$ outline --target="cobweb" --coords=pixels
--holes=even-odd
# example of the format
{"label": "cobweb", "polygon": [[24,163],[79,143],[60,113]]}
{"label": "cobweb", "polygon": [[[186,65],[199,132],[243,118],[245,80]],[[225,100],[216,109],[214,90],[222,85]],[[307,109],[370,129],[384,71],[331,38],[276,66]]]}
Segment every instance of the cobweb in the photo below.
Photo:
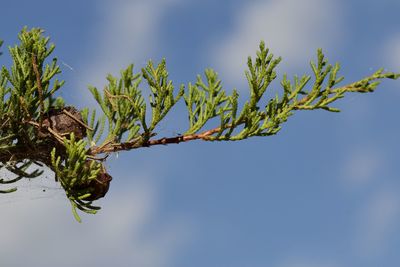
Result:
{"label": "cobweb", "polygon": [[[13,184],[0,184],[0,189],[8,189],[13,187],[17,187],[17,191],[15,192],[4,194],[0,194],[0,206],[18,202],[39,200],[49,198],[49,199],[60,198],[65,198],[65,194],[64,191],[59,183],[55,181],[54,174],[51,170],[45,167],[39,167],[44,169],[44,173],[40,176],[32,179],[24,178],[17,182]],[[15,174],[8,171],[4,168],[0,168],[0,178],[7,180],[15,178]],[[31,168],[38,168],[37,164],[36,166],[31,166],[28,170]]]}

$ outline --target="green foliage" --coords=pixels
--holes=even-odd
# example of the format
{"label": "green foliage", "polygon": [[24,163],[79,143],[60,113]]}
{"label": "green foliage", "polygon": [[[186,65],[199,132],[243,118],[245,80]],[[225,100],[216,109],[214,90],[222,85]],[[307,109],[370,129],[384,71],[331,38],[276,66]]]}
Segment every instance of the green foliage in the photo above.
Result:
{"label": "green foliage", "polygon": [[[53,77],[61,72],[55,57],[50,64],[45,64],[45,60],[54,50],[54,44],[48,45],[49,38],[42,36],[43,31],[39,29],[34,29],[29,32],[25,27],[19,35],[19,39],[21,43],[19,46],[10,47],[10,53],[13,60],[13,64],[10,71],[3,67],[2,70],[2,75],[12,86],[13,91],[9,89],[10,97],[6,103],[11,110],[15,111],[13,119],[19,123],[22,119],[31,118],[37,119],[39,115],[38,112],[42,100],[46,106],[44,112],[52,105],[54,101],[53,96],[56,91],[64,84],[56,79],[51,87],[51,82]],[[34,64],[40,72],[40,83],[37,83]],[[19,108],[14,107],[13,105],[19,105]]]}
{"label": "green foliage", "polygon": [[142,76],[147,82],[151,90],[150,102],[152,113],[152,117],[150,126],[147,130],[144,123],[143,125],[144,129],[147,138],[151,136],[149,134],[154,130],[156,126],[165,116],[170,110],[180,99],[184,93],[184,87],[185,86],[181,85],[180,89],[176,96],[174,96],[174,86],[172,85],[172,81],[168,80],[168,73],[166,69],[166,62],[164,58],[159,65],[155,69],[151,60],[146,67],[142,69]]}
{"label": "green foliage", "polygon": [[233,97],[228,97],[222,87],[221,82],[218,78],[217,73],[211,69],[207,69],[205,72],[206,84],[200,75],[197,78],[197,82],[193,85],[190,83],[188,87],[188,91],[184,98],[189,114],[189,128],[185,134],[194,134],[204,127],[207,121],[215,117],[220,116],[221,118],[221,124],[226,125],[235,114],[234,113],[226,114],[234,110],[234,106],[237,106],[237,92],[235,91]]}
{"label": "green foliage", "polygon": [[[141,123],[145,128],[145,115],[146,105],[139,89],[138,88],[141,78],[139,74],[133,75],[132,69],[134,65],[130,65],[126,70],[121,72],[121,79],[108,75],[107,79],[109,83],[103,91],[104,95],[102,97],[97,88],[93,87],[89,87],[89,89],[100,106],[108,122],[108,139],[120,142],[124,133],[129,132],[128,141],[137,136]],[[93,111],[91,121],[89,125],[92,127],[94,126],[94,130],[88,130],[88,134],[90,141],[92,141],[100,124],[100,129],[95,144],[99,140],[104,130],[104,119],[97,121],[95,126],[93,125],[95,120],[95,111]],[[85,122],[87,122],[87,117],[88,109],[85,109],[83,113]]]}
{"label": "green foliage", "polygon": [[[262,41],[255,58],[249,57],[247,63],[248,69],[245,73],[249,88],[249,99],[240,106],[238,92],[234,89],[229,95],[224,89],[217,73],[211,69],[206,69],[203,76],[198,75],[195,83],[180,85],[177,91],[168,75],[165,58],[157,65],[151,61],[138,73],[133,73],[133,64],[121,71],[120,77],[107,76],[108,85],[101,91],[94,87],[89,88],[101,111],[84,108],[77,117],[66,107],[62,98],[55,96],[64,83],[56,78],[60,71],[56,57],[47,62],[54,49],[41,29],[34,28],[30,30],[24,28],[19,35],[20,44],[9,48],[14,63],[9,69],[3,65],[0,76],[0,166],[16,176],[8,180],[0,179],[0,184],[13,184],[23,178],[41,177],[42,171],[39,167],[44,164],[54,171],[56,180],[60,182],[72,206],[75,218],[80,221],[77,209],[94,214],[99,208],[91,203],[106,194],[111,179],[102,164],[110,153],[158,145],[185,142],[193,140],[216,141],[234,141],[246,139],[253,136],[268,136],[277,134],[286,120],[298,110],[315,110],[320,109],[332,112],[340,111],[332,103],[351,92],[364,93],[374,91],[383,79],[398,79],[400,74],[380,70],[358,81],[339,87],[344,78],[338,75],[340,64],[329,64],[321,50],[317,50],[317,61],[310,63],[312,75],[295,76],[292,81],[284,74],[281,82],[282,93],[266,101],[266,92],[272,81],[277,78],[276,69],[282,59],[271,54]],[[157,126],[182,99],[187,109],[188,125],[181,135],[155,139]],[[146,84],[150,92],[148,101],[143,96],[142,82]],[[6,193],[16,191],[14,187],[0,191]],[[80,130],[84,126],[84,135]],[[209,125],[217,125],[208,129]]]}
{"label": "green foliage", "polygon": [[101,164],[95,161],[88,161],[87,154],[86,141],[82,140],[76,141],[73,132],[70,139],[63,138],[66,154],[62,157],[57,155],[55,146],[51,152],[51,166],[56,178],[65,190],[67,196],[71,202],[75,218],[79,221],[81,220],[76,212],[76,208],[77,208],[87,213],[95,213],[100,208],[91,205],[93,201],[86,201],[86,199],[90,197],[92,193],[91,187],[84,186],[96,179],[101,169]]}

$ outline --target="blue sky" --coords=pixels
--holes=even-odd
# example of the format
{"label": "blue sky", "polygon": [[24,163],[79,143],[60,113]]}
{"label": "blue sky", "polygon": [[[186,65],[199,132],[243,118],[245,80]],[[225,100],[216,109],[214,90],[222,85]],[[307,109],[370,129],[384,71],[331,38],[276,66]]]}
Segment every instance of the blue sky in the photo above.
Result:
{"label": "blue sky", "polygon": [[[22,185],[20,192],[12,196],[0,196],[0,266],[141,266],[146,267],[179,266],[237,267],[241,266],[302,267],[344,267],[397,266],[400,261],[400,221],[399,140],[400,127],[398,122],[400,89],[400,81],[385,81],[375,94],[350,95],[337,104],[344,112],[335,114],[319,111],[298,113],[291,117],[277,136],[251,139],[233,143],[211,143],[197,142],[125,152],[110,158],[108,168],[114,179],[107,197],[99,202],[103,208],[96,216],[83,215],[83,224],[75,223],[68,203],[60,190],[40,191],[45,186],[53,186],[51,174],[42,177],[36,187],[34,181]],[[66,84],[61,95],[70,103],[80,107],[94,105],[87,90],[88,83],[103,88],[107,72],[116,74],[130,63],[135,63],[137,72],[150,59],[157,61],[166,56],[170,76],[176,85],[192,81],[208,67],[216,68],[227,91],[237,88],[244,97],[248,93],[243,73],[247,56],[254,54],[261,39],[265,40],[273,53],[284,58],[278,70],[279,80],[285,71],[290,75],[310,73],[308,61],[315,58],[316,48],[322,47],[331,62],[341,62],[345,83],[362,78],[381,67],[400,72],[400,37],[398,12],[400,5],[398,0],[363,1],[325,0],[215,1],[163,0],[145,1],[21,1],[2,1],[0,21],[0,36],[5,42],[0,64],[10,66],[6,46],[15,44],[17,34],[23,26],[44,28],[56,46],[54,56],[58,57]],[[185,115],[178,108],[159,129],[161,135],[172,135],[185,129]],[[269,98],[280,90],[278,81],[269,90]]]}

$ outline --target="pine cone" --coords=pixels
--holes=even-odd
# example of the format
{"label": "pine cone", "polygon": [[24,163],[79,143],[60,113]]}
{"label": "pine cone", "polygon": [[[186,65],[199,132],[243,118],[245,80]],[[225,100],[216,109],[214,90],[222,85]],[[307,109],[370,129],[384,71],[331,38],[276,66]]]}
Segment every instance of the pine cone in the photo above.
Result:
{"label": "pine cone", "polygon": [[112,177],[106,172],[100,172],[97,177],[96,179],[90,181],[89,185],[88,186],[92,188],[93,192],[92,190],[90,197],[89,197],[84,200],[88,200],[92,201],[96,200],[105,196],[109,189],[110,181],[111,183]]}
{"label": "pine cone", "polygon": [[[90,192],[90,196],[84,199],[85,200],[92,201],[96,200],[105,196],[109,189],[109,186],[112,179],[112,176],[107,173],[104,167],[103,166],[101,170],[99,173],[96,178],[97,179],[90,180],[88,183],[84,184],[77,185],[72,188],[72,190],[77,191]],[[90,166],[91,160],[88,160],[86,163],[87,166]]]}
{"label": "pine cone", "polygon": [[[86,128],[80,123],[77,121],[83,122],[82,116],[79,111],[75,108],[71,106],[67,106],[62,109],[50,109],[48,113],[44,117],[42,125],[45,129],[42,129],[38,134],[39,138],[51,137],[51,135],[45,128],[50,128],[59,134],[63,136],[67,135],[67,136],[73,132],[76,139],[83,139],[86,135]],[[64,110],[71,114],[75,118],[73,118],[65,113]]]}

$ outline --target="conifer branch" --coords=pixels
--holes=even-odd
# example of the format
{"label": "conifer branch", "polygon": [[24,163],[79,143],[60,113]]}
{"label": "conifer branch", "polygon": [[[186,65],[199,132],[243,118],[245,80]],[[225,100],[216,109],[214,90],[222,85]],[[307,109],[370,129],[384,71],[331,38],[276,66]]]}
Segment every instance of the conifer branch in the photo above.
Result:
{"label": "conifer branch", "polygon": [[[61,72],[56,59],[48,60],[55,47],[43,34],[43,30],[36,28],[30,29],[24,28],[19,35],[20,44],[9,48],[14,64],[9,68],[3,66],[0,73],[0,166],[15,175],[10,179],[0,178],[0,183],[6,187],[0,193],[12,193],[17,187],[6,188],[25,178],[39,178],[43,172],[42,168],[44,164],[54,172],[56,180],[61,184],[71,204],[74,217],[80,221],[77,210],[94,214],[100,208],[92,204],[107,193],[112,178],[104,167],[104,163],[110,153],[160,145],[177,144],[196,140],[207,141],[237,141],[256,136],[268,136],[277,134],[284,124],[296,111],[321,109],[332,112],[340,111],[332,105],[348,93],[372,93],[383,79],[399,79],[400,73],[385,72],[381,69],[361,80],[339,86],[344,78],[338,75],[340,68],[338,63],[331,65],[319,48],[316,61],[310,63],[312,75],[295,76],[291,81],[284,74],[281,83],[282,93],[266,101],[267,90],[277,77],[276,68],[282,59],[273,55],[262,41],[254,58],[248,57],[245,75],[248,81],[249,98],[244,104],[238,102],[239,93],[234,89],[230,95],[225,91],[217,73],[211,69],[206,69],[203,76],[198,75],[195,82],[180,86],[177,91],[169,77],[165,58],[157,65],[151,61],[138,73],[133,73],[133,64],[121,71],[120,77],[107,76],[108,83],[102,91],[93,86],[89,89],[100,108],[91,110],[87,108],[79,111],[72,105],[66,106],[63,98],[56,96],[63,83],[55,77]],[[160,138],[156,138],[158,125],[180,101],[186,105],[188,124],[182,135]],[[148,101],[143,97],[142,82],[151,90]]]}

